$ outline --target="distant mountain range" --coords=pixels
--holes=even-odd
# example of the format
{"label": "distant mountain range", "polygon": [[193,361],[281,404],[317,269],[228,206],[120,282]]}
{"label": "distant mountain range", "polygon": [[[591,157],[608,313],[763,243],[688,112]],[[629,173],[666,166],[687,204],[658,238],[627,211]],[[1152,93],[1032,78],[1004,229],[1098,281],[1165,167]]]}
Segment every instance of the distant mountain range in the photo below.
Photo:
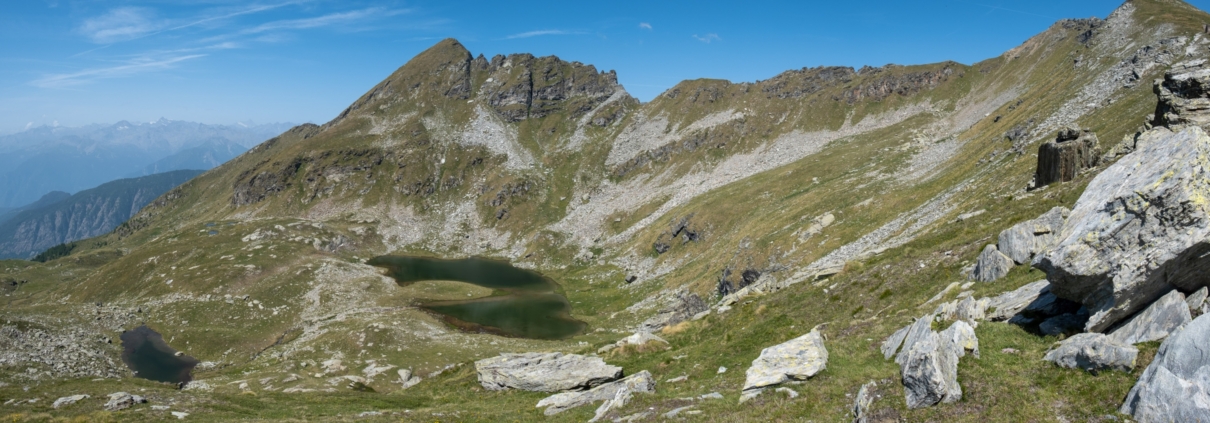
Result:
{"label": "distant mountain range", "polygon": [[51,192],[32,204],[0,213],[0,258],[27,258],[56,245],[100,235],[110,232],[160,195],[204,172],[200,170],[177,170],[143,177],[116,180],[72,195],[59,191]]}
{"label": "distant mountain range", "polygon": [[293,125],[286,123],[260,124],[214,125],[161,119],[150,123],[134,123],[122,121],[112,125],[91,125],[79,127],[40,127],[10,135],[0,136],[0,216],[6,210],[26,205],[53,191],[75,192],[117,179],[141,176],[181,169],[210,169],[244,152],[249,148],[286,130]]}

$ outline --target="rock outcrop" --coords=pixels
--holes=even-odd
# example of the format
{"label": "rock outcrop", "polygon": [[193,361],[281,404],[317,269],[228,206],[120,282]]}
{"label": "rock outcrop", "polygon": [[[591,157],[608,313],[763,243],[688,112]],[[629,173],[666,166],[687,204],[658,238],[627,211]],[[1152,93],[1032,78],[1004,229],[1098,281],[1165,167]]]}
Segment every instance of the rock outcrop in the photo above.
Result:
{"label": "rock outcrop", "polygon": [[1210,158],[1210,138],[1200,128],[1190,127],[1175,133],[1159,128],[1143,136],[1155,138],[1105,170],[1090,183],[1077,202],[1061,234],[1059,246],[1035,260],[1035,266],[1045,271],[1055,295],[1083,304],[1091,312],[1085,330],[1100,332],[1145,307],[1175,287],[1190,293],[1210,283],[1210,260],[1198,259],[1210,251]]}
{"label": "rock outcrop", "polygon": [[1057,236],[1071,210],[1061,207],[1056,207],[1035,219],[1019,223],[1001,232],[998,237],[998,250],[1018,264],[1029,264],[1034,257],[1052,249],[1058,242]]}
{"label": "rock outcrop", "polygon": [[624,389],[631,393],[653,393],[656,385],[653,376],[646,370],[616,381],[601,385],[586,391],[576,392],[567,392],[559,393],[543,399],[537,403],[537,408],[545,408],[544,414],[548,416],[560,413],[567,410],[600,401],[608,401],[614,398],[619,390]]}
{"label": "rock outcrop", "polygon": [[1059,131],[1055,140],[1040,145],[1038,152],[1038,161],[1035,179],[1035,186],[1040,187],[1056,182],[1072,181],[1079,171],[1093,167],[1099,162],[1098,139],[1091,131],[1074,128],[1066,128]]}
{"label": "rock outcrop", "polygon": [[1002,321],[1010,319],[1026,308],[1039,298],[1040,295],[1049,293],[1049,282],[1045,280],[1041,280],[1023,286],[1013,291],[1007,292],[995,297],[988,299],[986,316],[988,320],[995,321]]}
{"label": "rock outcrop", "polygon": [[52,404],[52,408],[56,409],[67,406],[72,405],[84,399],[90,398],[90,396],[85,394],[76,394],[78,395],[73,395],[56,399]]}
{"label": "rock outcrop", "polygon": [[1131,345],[1118,343],[1107,335],[1096,333],[1080,333],[1072,336],[1060,342],[1058,346],[1045,355],[1043,359],[1065,368],[1078,368],[1093,372],[1106,369],[1129,371],[1134,368],[1139,349]]}
{"label": "rock outcrop", "polygon": [[1141,312],[1130,318],[1109,333],[1110,337],[1117,342],[1128,345],[1151,341],[1160,340],[1168,336],[1171,331],[1192,320],[1191,314],[1183,294],[1178,291],[1173,290],[1156,301]]}
{"label": "rock outcrop", "polygon": [[1005,276],[1010,271],[1014,264],[1013,260],[999,251],[995,245],[989,244],[984,249],[978,257],[974,268],[971,275],[972,279],[982,282],[989,282],[997,280]]}
{"label": "rock outcrop", "polygon": [[746,379],[742,391],[749,392],[791,381],[798,381],[805,380],[817,374],[826,368],[828,353],[823,342],[823,338],[817,328],[807,334],[778,345],[763,349],[759,357],[753,361],[751,366],[746,373]]}
{"label": "rock outcrop", "polygon": [[536,353],[506,354],[474,362],[479,382],[486,390],[499,390],[514,389],[543,392],[556,392],[574,390],[586,390],[622,378],[623,368],[606,364],[601,358],[570,354],[557,353]]}
{"label": "rock outcrop", "polygon": [[1151,124],[1157,126],[1164,126],[1174,129],[1189,125],[1205,127],[1210,123],[1210,78],[1210,69],[1205,68],[1206,60],[1202,59],[1190,62],[1185,62],[1173,65],[1173,69],[1165,73],[1164,78],[1155,82],[1153,89],[1159,99]]}
{"label": "rock outcrop", "polygon": [[1160,347],[1154,359],[1128,394],[1119,412],[1132,415],[1138,422],[1188,422],[1205,421],[1210,414],[1210,349],[1206,349],[1206,340],[1210,338],[1210,316],[1201,316],[1174,332]]}
{"label": "rock outcrop", "polygon": [[957,369],[958,355],[952,343],[947,342],[936,333],[931,331],[903,352],[904,358],[901,371],[907,406],[912,409],[932,406],[942,402],[947,403],[955,402],[961,399],[962,390],[957,381]]}
{"label": "rock outcrop", "polygon": [[856,396],[852,407],[853,423],[868,423],[868,419],[867,412],[875,399],[875,395],[873,391],[877,388],[877,383],[873,380],[861,386]]}
{"label": "rock outcrop", "polygon": [[105,411],[120,411],[131,407],[137,404],[146,403],[147,401],[144,397],[137,395],[133,395],[126,392],[117,392],[108,395],[108,400],[104,406]]}

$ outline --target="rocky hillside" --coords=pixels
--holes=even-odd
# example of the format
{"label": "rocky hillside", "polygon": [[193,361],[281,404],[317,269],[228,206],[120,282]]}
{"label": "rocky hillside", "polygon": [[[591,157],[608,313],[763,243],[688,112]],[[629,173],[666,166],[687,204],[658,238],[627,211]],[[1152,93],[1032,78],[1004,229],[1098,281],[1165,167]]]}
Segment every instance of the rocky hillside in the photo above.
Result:
{"label": "rocky hillside", "polygon": [[0,222],[0,257],[11,258],[29,258],[53,246],[109,233],[127,220],[139,210],[167,191],[202,173],[200,170],[179,170],[144,177],[118,180],[68,196],[49,194],[40,201],[24,208]]}
{"label": "rocky hillside", "polygon": [[[0,261],[6,296],[0,329],[0,411],[20,420],[52,415],[121,418],[146,407],[122,394],[106,414],[104,395],[136,390],[155,406],[147,415],[185,412],[193,419],[246,419],[498,421],[502,416],[528,421],[699,419],[715,421],[837,420],[882,421],[1178,421],[1201,403],[1173,402],[1201,394],[1191,343],[1201,332],[1203,231],[1204,65],[1210,56],[1209,15],[1177,0],[1133,0],[1103,19],[1064,20],[999,56],[976,63],[803,68],[754,82],[686,80],[646,104],[630,97],[612,72],[554,57],[474,55],[456,40],[444,40],[407,62],[327,124],[297,126],[157,198],[113,233],[80,242],[69,255],[43,264]],[[382,254],[499,258],[553,278],[586,332],[565,340],[533,340],[466,331],[416,305],[426,300],[490,299],[492,290],[441,280],[399,286],[365,261]],[[184,389],[134,378],[120,362],[119,334],[143,324],[155,330],[174,348],[201,361]],[[1194,405],[1166,414],[1165,403]]]}

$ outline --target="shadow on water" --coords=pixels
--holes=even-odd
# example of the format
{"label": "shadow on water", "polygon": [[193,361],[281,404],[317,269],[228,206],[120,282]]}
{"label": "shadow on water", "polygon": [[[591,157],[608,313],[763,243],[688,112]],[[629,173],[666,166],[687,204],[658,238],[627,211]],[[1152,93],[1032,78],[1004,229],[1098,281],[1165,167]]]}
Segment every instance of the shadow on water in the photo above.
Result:
{"label": "shadow on water", "polygon": [[571,305],[559,292],[559,286],[553,281],[535,272],[514,267],[506,262],[477,258],[450,260],[402,256],[381,256],[368,260],[368,264],[386,269],[389,275],[402,287],[421,281],[455,281],[468,283],[495,290],[492,296],[468,300],[421,302],[421,308],[440,315],[448,323],[464,331],[492,333],[500,335],[536,339],[564,339],[582,332],[588,325],[571,317]]}
{"label": "shadow on water", "polygon": [[137,377],[161,382],[180,383],[191,381],[191,371],[199,362],[194,358],[182,355],[176,357],[176,351],[167,345],[160,334],[144,325],[129,331],[123,332],[120,336],[123,348],[122,359]]}

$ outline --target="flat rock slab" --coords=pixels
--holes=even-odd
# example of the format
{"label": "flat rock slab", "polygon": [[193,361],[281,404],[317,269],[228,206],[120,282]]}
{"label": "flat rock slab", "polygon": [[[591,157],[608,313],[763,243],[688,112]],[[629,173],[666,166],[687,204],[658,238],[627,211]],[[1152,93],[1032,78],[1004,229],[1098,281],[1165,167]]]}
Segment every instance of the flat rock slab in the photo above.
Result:
{"label": "flat rock slab", "polygon": [[1153,303],[1141,312],[1130,318],[1121,325],[1110,332],[1109,336],[1119,343],[1129,345],[1163,339],[1178,327],[1193,320],[1184,296],[1181,292],[1173,290]]}
{"label": "flat rock slab", "polygon": [[1085,329],[1090,332],[1101,332],[1142,309],[1174,287],[1190,293],[1210,284],[1210,260],[1197,259],[1210,252],[1210,137],[1199,127],[1188,127],[1175,132],[1158,127],[1139,136],[1140,148],[1122,158],[1095,177],[1078,200],[1061,232],[1059,246],[1035,260],[1035,266],[1046,272],[1052,290],[1058,297],[1082,303],[1091,313]]}
{"label": "flat rock slab", "polygon": [[1049,282],[1045,280],[1041,280],[1023,286],[1013,291],[1007,292],[995,297],[988,299],[986,316],[988,320],[997,321],[1008,320],[1031,304],[1042,294],[1049,291]]}
{"label": "flat rock slab", "polygon": [[600,401],[606,401],[614,399],[619,389],[626,389],[632,393],[638,392],[645,393],[655,392],[655,381],[653,377],[647,370],[635,374],[616,381],[601,385],[587,391],[559,393],[543,399],[537,403],[536,408],[545,408],[544,414],[548,416],[560,413],[567,410]]}
{"label": "flat rock slab", "polygon": [[1106,335],[1098,333],[1080,333],[1061,341],[1057,347],[1046,354],[1044,359],[1064,368],[1077,368],[1089,371],[1096,371],[1108,369],[1123,371],[1129,371],[1134,368],[1139,350],[1131,345],[1119,343]]}
{"label": "flat rock slab", "polygon": [[474,362],[479,382],[486,390],[497,390],[516,389],[540,392],[557,392],[573,390],[586,390],[622,378],[623,368],[606,364],[601,358],[559,353],[536,353],[506,354]]}
{"label": "flat rock slab", "polygon": [[1206,421],[1210,413],[1210,350],[1207,346],[1207,341],[1210,337],[1210,316],[1204,315],[1173,332],[1161,345],[1154,359],[1128,394],[1119,412],[1132,415],[1138,422],[1189,422]]}
{"label": "flat rock slab", "polygon": [[758,389],[794,380],[805,380],[825,369],[828,358],[828,353],[824,345],[822,336],[816,328],[807,334],[778,345],[765,348],[747,371],[743,391]]}

